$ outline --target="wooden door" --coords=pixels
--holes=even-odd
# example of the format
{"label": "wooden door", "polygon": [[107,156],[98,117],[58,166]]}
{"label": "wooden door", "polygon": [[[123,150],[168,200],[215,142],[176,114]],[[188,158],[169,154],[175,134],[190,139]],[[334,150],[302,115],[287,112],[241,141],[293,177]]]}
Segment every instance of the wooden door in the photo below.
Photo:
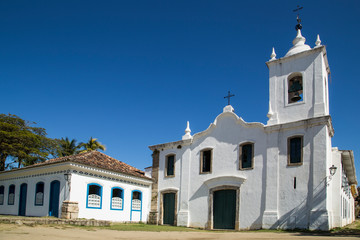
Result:
{"label": "wooden door", "polygon": [[236,204],[236,190],[218,190],[220,191],[215,191],[213,194],[213,228],[216,229],[235,229]]}
{"label": "wooden door", "polygon": [[163,224],[165,224],[174,225],[175,221],[175,198],[176,194],[174,193],[166,193],[164,194],[163,195]]}

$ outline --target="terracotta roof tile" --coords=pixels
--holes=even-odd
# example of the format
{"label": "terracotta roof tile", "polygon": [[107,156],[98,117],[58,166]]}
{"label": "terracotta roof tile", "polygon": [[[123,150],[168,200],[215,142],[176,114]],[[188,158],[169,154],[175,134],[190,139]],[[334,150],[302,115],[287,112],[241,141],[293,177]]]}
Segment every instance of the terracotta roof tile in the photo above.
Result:
{"label": "terracotta roof tile", "polygon": [[98,151],[94,150],[95,151],[91,151],[75,155],[68,156],[57,158],[51,159],[44,162],[35,164],[25,168],[41,166],[63,162],[73,162],[86,165],[121,173],[124,173],[130,175],[147,179],[152,179],[145,176],[144,172],[138,169],[118,160]]}

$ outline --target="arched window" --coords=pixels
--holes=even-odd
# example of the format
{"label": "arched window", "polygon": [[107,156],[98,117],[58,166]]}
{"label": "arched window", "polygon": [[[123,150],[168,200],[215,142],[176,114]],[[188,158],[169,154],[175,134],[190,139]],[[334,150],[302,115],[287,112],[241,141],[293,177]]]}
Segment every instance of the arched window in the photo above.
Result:
{"label": "arched window", "polygon": [[102,199],[102,186],[98,184],[92,183],[90,184],[88,184],[87,195],[87,208],[92,208],[101,209]]}
{"label": "arched window", "polygon": [[15,185],[10,185],[9,189],[8,198],[8,205],[14,205],[15,199]]}
{"label": "arched window", "polygon": [[248,169],[252,169],[254,164],[253,157],[254,159],[254,144],[252,143],[244,143],[240,145],[240,153],[239,151],[240,159],[240,168],[241,170]]}
{"label": "arched window", "polygon": [[136,190],[132,192],[132,210],[135,211],[141,211],[142,194],[140,191]]}
{"label": "arched window", "polygon": [[288,165],[301,165],[303,160],[302,157],[303,140],[303,136],[294,136],[288,138]]}
{"label": "arched window", "polygon": [[113,187],[111,193],[111,210],[123,210],[123,189],[118,187]]}
{"label": "arched window", "polygon": [[166,156],[165,167],[165,171],[166,175],[164,176],[169,177],[173,177],[175,174],[175,155],[173,154]]}
{"label": "arched window", "polygon": [[299,102],[303,101],[303,79],[301,73],[292,73],[288,78],[288,103],[292,103]]}
{"label": "arched window", "polygon": [[4,186],[0,186],[0,205],[3,205],[4,203]]}
{"label": "arched window", "polygon": [[35,195],[35,205],[37,206],[41,206],[43,205],[44,191],[44,182],[39,182],[36,184]]}

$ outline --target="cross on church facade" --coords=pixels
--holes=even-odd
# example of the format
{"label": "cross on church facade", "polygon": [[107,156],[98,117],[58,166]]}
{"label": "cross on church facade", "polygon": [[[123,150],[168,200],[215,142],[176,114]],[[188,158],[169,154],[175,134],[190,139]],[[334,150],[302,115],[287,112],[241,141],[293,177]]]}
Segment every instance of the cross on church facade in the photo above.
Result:
{"label": "cross on church facade", "polygon": [[228,95],[223,98],[227,98],[228,100],[228,105],[230,105],[230,98],[236,95],[232,94],[230,94],[230,91],[228,91]]}

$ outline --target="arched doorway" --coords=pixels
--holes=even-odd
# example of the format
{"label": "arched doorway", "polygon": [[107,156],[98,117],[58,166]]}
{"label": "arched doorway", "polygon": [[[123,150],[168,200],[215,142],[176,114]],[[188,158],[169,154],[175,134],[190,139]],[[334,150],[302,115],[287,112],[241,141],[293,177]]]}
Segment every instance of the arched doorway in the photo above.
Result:
{"label": "arched doorway", "polygon": [[59,217],[59,206],[60,188],[60,182],[57,180],[55,180],[51,182],[50,186],[50,190],[49,207],[49,216]]}
{"label": "arched doorway", "polygon": [[19,208],[18,215],[21,216],[25,216],[26,214],[26,208],[27,192],[27,185],[28,184],[24,183],[22,185],[21,183],[20,189],[19,204]]}

